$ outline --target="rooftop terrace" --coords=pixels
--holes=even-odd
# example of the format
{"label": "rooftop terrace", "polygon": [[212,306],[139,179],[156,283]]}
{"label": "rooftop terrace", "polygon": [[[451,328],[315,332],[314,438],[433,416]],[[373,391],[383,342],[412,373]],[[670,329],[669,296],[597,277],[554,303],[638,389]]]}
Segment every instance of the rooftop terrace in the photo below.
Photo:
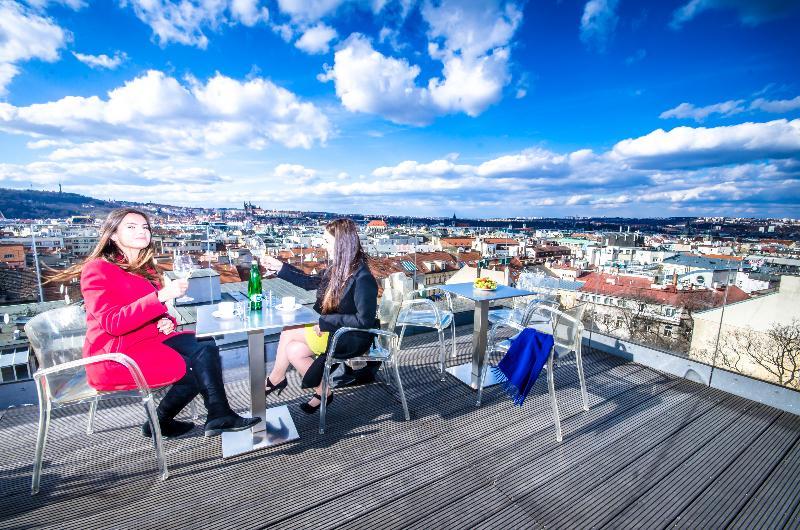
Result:
{"label": "rooftop terrace", "polygon": [[[435,334],[410,336],[404,344],[401,369],[412,419],[405,423],[391,387],[378,384],[341,389],[329,410],[326,435],[318,435],[318,415],[306,416],[296,406],[307,398],[293,371],[288,389],[277,401],[288,403],[301,437],[298,441],[223,461],[219,438],[204,439],[199,428],[182,439],[165,441],[171,478],[159,481],[152,447],[138,432],[144,416],[139,405],[106,402],[98,412],[93,436],[84,434],[88,406],[54,413],[40,494],[32,497],[29,492],[37,418],[36,407],[13,409],[0,416],[0,527],[7,528],[256,528],[481,528],[586,527],[797,528],[800,523],[800,417],[592,350],[584,355],[591,410],[581,411],[576,373],[569,359],[555,371],[564,442],[556,443],[544,377],[540,378],[523,407],[515,407],[497,386],[485,391],[483,407],[474,407],[474,394],[454,379],[438,381]],[[244,381],[234,380],[227,385],[234,408],[245,410],[248,392]],[[459,358],[468,360],[471,326],[459,327]]]}

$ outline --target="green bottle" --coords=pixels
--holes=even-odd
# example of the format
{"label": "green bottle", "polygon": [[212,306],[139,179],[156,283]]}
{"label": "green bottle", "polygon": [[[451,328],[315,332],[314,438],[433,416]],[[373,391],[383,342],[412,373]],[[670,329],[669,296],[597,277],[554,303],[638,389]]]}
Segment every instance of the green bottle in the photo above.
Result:
{"label": "green bottle", "polygon": [[250,310],[261,310],[262,306],[262,285],[261,276],[257,260],[254,257],[251,266],[248,284],[248,290],[249,306]]}

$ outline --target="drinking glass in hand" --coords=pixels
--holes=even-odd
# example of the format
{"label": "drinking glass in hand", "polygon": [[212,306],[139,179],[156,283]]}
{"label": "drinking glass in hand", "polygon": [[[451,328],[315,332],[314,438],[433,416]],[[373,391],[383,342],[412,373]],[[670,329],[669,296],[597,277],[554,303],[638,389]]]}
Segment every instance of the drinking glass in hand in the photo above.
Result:
{"label": "drinking glass in hand", "polygon": [[[176,255],[173,262],[173,272],[178,279],[187,279],[191,277],[192,273],[196,268],[196,266],[189,255]],[[190,302],[195,300],[191,297],[185,296],[176,300],[180,302]]]}

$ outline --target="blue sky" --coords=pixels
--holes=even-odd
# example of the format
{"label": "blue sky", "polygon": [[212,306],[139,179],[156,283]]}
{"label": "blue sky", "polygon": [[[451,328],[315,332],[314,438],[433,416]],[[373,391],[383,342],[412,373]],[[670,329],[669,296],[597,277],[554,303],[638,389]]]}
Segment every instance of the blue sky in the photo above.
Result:
{"label": "blue sky", "polygon": [[388,214],[484,216],[710,215],[800,217],[800,74],[799,0],[681,0],[657,2],[626,0],[503,1],[499,0],[124,0],[116,3],[75,0],[0,1],[0,187],[63,189],[96,197],[202,206],[236,206],[248,200],[269,208]]}

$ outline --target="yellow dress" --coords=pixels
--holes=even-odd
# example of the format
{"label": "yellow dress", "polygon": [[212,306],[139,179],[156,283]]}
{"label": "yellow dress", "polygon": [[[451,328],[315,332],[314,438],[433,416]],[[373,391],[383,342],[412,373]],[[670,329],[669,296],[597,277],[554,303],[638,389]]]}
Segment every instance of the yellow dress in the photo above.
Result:
{"label": "yellow dress", "polygon": [[309,347],[316,357],[326,352],[329,336],[329,332],[322,332],[322,336],[318,336],[314,330],[314,324],[305,325],[305,338]]}

